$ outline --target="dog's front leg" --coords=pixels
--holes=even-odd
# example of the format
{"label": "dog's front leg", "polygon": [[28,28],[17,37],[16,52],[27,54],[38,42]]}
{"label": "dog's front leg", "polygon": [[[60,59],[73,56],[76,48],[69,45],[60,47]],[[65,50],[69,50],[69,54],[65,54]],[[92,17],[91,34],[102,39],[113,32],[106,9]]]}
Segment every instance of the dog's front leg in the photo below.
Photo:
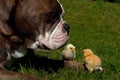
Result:
{"label": "dog's front leg", "polygon": [[15,72],[8,70],[3,67],[6,63],[9,56],[7,52],[8,50],[9,52],[10,48],[7,44],[4,44],[7,42],[4,42],[5,40],[1,38],[3,37],[0,37],[0,40],[3,41],[3,42],[0,42],[0,80],[42,80],[40,79],[39,79],[34,76],[20,73]]}
{"label": "dog's front leg", "polygon": [[43,80],[35,77],[35,76],[24,74],[11,71],[10,71],[6,69],[1,66],[0,67],[0,80]]}

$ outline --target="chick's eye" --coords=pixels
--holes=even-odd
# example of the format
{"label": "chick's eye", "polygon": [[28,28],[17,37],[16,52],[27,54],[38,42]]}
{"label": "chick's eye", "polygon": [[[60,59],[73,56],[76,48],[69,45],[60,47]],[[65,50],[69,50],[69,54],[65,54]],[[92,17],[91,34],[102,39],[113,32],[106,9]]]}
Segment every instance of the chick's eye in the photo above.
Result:
{"label": "chick's eye", "polygon": [[71,50],[74,48],[70,47]]}

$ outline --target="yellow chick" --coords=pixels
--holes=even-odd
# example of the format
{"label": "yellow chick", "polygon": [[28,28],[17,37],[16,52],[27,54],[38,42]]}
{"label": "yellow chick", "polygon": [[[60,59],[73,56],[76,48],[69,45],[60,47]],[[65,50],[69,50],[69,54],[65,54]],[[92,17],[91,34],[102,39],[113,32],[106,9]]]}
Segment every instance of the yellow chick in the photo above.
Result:
{"label": "yellow chick", "polygon": [[75,46],[71,45],[73,44],[68,44],[62,52],[62,59],[65,60],[70,61],[74,61],[74,60],[76,56]]}
{"label": "yellow chick", "polygon": [[101,62],[100,58],[96,55],[95,56],[91,49],[84,49],[83,52],[85,65],[89,72],[92,72],[97,70],[102,71],[103,71],[102,67],[101,66]]}

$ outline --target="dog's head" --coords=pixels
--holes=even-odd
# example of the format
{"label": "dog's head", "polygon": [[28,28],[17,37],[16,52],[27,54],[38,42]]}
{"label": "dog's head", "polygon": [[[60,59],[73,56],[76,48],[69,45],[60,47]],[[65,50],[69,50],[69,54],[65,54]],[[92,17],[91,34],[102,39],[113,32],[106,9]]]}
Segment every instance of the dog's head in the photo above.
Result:
{"label": "dog's head", "polygon": [[44,46],[50,49],[56,49],[60,47],[67,42],[67,41],[69,37],[68,35],[69,27],[63,19],[64,13],[65,15],[64,10],[62,6],[59,2],[60,1],[54,0],[19,0],[17,5],[15,18],[15,22],[17,27],[16,28],[18,31],[19,35],[23,37],[25,39],[31,40],[29,44],[27,44],[28,49],[29,48],[33,48],[33,49],[38,47],[39,46],[43,47]]}

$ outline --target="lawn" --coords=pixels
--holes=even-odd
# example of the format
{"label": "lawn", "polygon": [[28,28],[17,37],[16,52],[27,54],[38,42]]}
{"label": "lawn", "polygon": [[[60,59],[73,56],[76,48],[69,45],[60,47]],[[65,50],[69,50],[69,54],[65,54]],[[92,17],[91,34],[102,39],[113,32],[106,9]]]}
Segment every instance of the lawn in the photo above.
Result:
{"label": "lawn", "polygon": [[[104,69],[104,71],[102,72],[96,72],[91,74],[91,73],[78,70],[78,71],[68,68],[64,68],[59,72],[55,72],[51,70],[52,72],[45,71],[44,69],[36,70],[34,67],[26,68],[21,65],[21,68],[17,70],[22,73],[27,73],[36,75],[36,76],[44,78],[46,80],[119,80],[120,76],[120,4],[116,3],[110,3],[101,1],[81,0],[60,0],[64,8],[66,13],[64,18],[70,26],[70,38],[68,42],[68,43],[72,43],[75,47],[76,45],[76,61],[81,62],[82,62],[82,55],[81,53],[83,49],[88,48],[92,49],[94,53],[100,57],[102,61],[102,66]],[[51,51],[52,54],[48,55],[53,59],[57,59],[59,60],[61,59],[60,54],[61,56],[61,51],[63,50],[64,46],[62,48],[57,50]],[[40,53],[38,56],[47,56],[45,53],[37,52],[37,54]],[[38,64],[40,63],[38,62],[37,62]]]}

